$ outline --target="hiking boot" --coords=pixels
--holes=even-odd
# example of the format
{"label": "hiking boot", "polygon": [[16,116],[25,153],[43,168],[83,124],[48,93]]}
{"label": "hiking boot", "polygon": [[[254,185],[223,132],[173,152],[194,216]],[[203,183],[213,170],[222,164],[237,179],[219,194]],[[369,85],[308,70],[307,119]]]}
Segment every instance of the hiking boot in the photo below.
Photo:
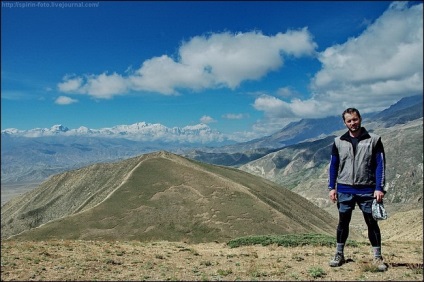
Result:
{"label": "hiking boot", "polygon": [[387,265],[384,261],[382,257],[375,257],[372,264],[376,267],[377,270],[383,272],[387,270]]}
{"label": "hiking boot", "polygon": [[329,262],[329,265],[332,267],[336,267],[340,266],[345,263],[345,259],[343,254],[339,253],[336,253],[335,257]]}

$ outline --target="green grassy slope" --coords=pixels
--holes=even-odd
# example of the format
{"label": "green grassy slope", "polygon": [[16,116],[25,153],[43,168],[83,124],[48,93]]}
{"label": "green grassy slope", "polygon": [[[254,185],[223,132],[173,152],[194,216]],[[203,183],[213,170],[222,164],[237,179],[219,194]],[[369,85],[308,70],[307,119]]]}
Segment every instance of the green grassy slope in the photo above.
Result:
{"label": "green grassy slope", "polygon": [[[119,185],[114,187],[114,191],[95,206],[50,222],[42,226],[30,230],[19,235],[14,239],[35,240],[44,240],[56,238],[73,239],[139,240],[143,241],[162,240],[195,242],[226,241],[233,238],[250,235],[310,233],[333,234],[336,223],[334,218],[302,197],[272,182],[236,169],[211,165],[189,160],[176,155],[160,151],[138,159],[138,164],[131,170],[118,177],[125,180]],[[75,172],[74,178],[83,181],[92,182],[89,174],[84,177]],[[105,176],[115,171],[113,166],[104,171]],[[118,168],[123,165],[117,163]]]}

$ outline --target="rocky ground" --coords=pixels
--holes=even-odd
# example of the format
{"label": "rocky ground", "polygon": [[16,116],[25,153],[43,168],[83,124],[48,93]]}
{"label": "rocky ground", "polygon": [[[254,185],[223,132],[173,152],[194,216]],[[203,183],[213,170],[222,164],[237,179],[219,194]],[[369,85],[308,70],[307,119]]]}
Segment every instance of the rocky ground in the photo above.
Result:
{"label": "rocky ground", "polygon": [[224,243],[187,244],[182,242],[148,242],[67,241],[58,240],[42,242],[25,242],[3,241],[1,248],[1,281],[19,280],[23,281],[106,280],[138,281],[143,280],[201,281],[269,280],[313,280],[338,281],[342,280],[383,281],[423,281],[423,248],[422,241],[389,241],[384,243],[385,260],[389,266],[387,272],[378,272],[370,263],[372,257],[370,247],[365,244],[358,247],[346,247],[346,258],[349,262],[338,268],[329,267],[328,262],[334,252],[334,248],[305,246],[297,247],[281,247],[276,245],[264,246],[259,245],[230,248]]}

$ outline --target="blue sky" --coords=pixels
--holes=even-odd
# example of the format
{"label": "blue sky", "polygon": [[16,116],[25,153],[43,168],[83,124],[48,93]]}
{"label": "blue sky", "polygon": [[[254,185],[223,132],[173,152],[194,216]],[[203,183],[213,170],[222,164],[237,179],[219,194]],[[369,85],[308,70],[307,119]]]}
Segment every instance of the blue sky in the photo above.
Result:
{"label": "blue sky", "polygon": [[96,129],[140,122],[158,123],[168,127],[181,127],[202,123],[242,141],[273,133],[292,121],[302,118],[316,118],[340,114],[347,107],[357,107],[363,113],[382,110],[404,97],[423,93],[423,2],[355,1],[254,1],[238,2],[222,1],[120,2],[84,1],[84,7],[70,7],[68,2],[7,2],[2,2],[1,53],[1,129],[14,128],[25,130],[36,128],[49,128],[59,123],[71,129],[83,126]]}

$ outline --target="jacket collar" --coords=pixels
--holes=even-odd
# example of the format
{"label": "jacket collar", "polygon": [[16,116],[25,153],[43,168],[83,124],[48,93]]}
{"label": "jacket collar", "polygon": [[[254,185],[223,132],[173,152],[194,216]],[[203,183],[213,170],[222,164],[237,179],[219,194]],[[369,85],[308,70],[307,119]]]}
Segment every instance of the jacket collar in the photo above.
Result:
{"label": "jacket collar", "polygon": [[[361,127],[361,135],[359,135],[358,139],[359,141],[362,140],[366,139],[371,138],[371,137],[368,132],[364,127]],[[342,140],[350,141],[351,139],[351,135],[350,137],[349,131],[348,131],[339,138]]]}

